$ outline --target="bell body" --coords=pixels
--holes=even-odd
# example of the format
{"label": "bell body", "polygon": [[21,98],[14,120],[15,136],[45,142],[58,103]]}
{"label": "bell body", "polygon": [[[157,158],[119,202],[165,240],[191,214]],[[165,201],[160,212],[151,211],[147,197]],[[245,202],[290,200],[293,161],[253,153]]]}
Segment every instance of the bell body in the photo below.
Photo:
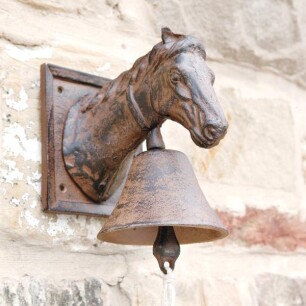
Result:
{"label": "bell body", "polygon": [[160,226],[173,226],[179,244],[206,242],[222,238],[229,234],[218,217],[209,205],[198,183],[188,158],[182,152],[171,150],[154,149],[142,153],[134,158],[126,183],[120,198],[113,212],[106,222],[97,237],[106,242],[135,245],[153,245]]}

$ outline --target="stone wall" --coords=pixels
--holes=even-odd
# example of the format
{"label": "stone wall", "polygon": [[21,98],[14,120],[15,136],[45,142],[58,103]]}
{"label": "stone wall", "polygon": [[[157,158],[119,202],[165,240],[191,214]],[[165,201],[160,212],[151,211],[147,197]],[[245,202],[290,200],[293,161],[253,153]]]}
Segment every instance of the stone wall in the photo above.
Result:
{"label": "stone wall", "polygon": [[230,124],[228,134],[218,147],[208,151],[196,147],[185,130],[174,122],[168,122],[162,127],[167,147],[184,151],[191,160],[200,183],[212,206],[216,209],[231,232],[230,236],[222,242],[187,246],[183,246],[176,268],[177,284],[177,305],[240,306],[306,305],[306,57],[306,9],[302,0],[245,0],[231,1],[213,0],[163,1],[117,0],[65,0],[0,0],[0,99],[1,103],[0,144],[0,193],[1,197],[0,218],[0,305],[159,305],[162,287],[162,277],[150,248],[117,246],[97,241],[96,236],[103,223],[104,219],[79,216],[47,215],[41,211],[40,189],[41,167],[40,102],[39,93],[40,79],[39,68],[42,63],[47,62],[111,78],[130,67],[133,62],[160,40],[160,27],[168,25],[176,32],[192,34],[201,38],[207,50],[209,66],[216,72],[215,88]]}

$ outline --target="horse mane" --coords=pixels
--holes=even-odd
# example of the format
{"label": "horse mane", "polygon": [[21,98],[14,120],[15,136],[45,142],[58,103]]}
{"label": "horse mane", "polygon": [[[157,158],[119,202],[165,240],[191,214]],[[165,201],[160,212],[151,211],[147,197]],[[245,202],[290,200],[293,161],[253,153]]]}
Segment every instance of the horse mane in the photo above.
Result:
{"label": "horse mane", "polygon": [[155,45],[150,52],[138,59],[130,69],[122,73],[115,79],[110,82],[101,90],[100,95],[102,92],[103,96],[101,102],[106,101],[110,96],[117,95],[119,96],[125,93],[128,86],[136,83],[148,74],[153,74],[158,68],[161,63],[178,54],[186,52],[192,52],[200,54],[206,60],[206,52],[199,40],[192,36],[186,35],[178,35],[176,34],[170,42],[165,43],[161,42]]}

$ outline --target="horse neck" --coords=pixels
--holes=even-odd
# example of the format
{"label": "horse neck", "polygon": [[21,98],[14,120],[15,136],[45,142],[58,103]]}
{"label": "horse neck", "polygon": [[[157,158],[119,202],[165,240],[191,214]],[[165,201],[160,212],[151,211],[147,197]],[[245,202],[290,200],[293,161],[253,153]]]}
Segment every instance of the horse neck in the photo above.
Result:
{"label": "horse neck", "polygon": [[115,79],[109,82],[100,92],[102,99],[98,100],[95,111],[103,113],[111,112],[111,109],[118,108],[120,104],[124,109],[125,116],[121,116],[118,123],[122,128],[122,132],[127,140],[135,144],[141,143],[146,137],[149,131],[164,121],[158,113],[153,108],[151,104],[151,99],[150,95],[151,91],[151,85],[150,76],[147,75],[148,56],[146,54],[145,56],[136,61],[136,62],[131,69],[122,73]]}
{"label": "horse neck", "polygon": [[[113,150],[122,152],[123,151],[127,152],[136,148],[141,142],[145,140],[150,130],[154,127],[152,124],[152,119],[156,116],[150,106],[150,102],[139,84],[136,85],[137,93],[135,90],[126,79],[125,72],[118,77],[118,78],[111,81],[99,92],[104,98],[97,103],[88,113],[101,114],[101,116],[87,116],[88,125],[95,131],[105,131],[105,137],[111,140]],[[132,97],[128,94],[130,90],[135,101],[134,102],[147,122],[146,126],[142,125],[134,109],[133,113],[133,106],[130,100],[128,99]],[[116,132],[120,129],[120,133]],[[110,129],[110,126],[115,127]]]}
{"label": "horse neck", "polygon": [[[138,123],[142,130],[150,130],[158,125],[162,123],[163,119],[155,110],[151,102],[152,79],[152,75],[148,71],[148,58],[149,54],[148,54],[137,60],[131,69],[125,72],[119,76],[117,82],[118,82],[120,87],[125,87],[127,103],[134,118]],[[124,85],[120,86],[122,83]]]}

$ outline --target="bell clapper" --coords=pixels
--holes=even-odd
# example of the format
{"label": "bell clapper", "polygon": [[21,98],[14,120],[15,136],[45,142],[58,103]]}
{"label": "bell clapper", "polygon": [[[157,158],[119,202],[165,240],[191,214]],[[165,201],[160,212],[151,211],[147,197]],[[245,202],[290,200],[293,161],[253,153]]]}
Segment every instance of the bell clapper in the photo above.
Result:
{"label": "bell clapper", "polygon": [[180,246],[175,234],[174,228],[171,226],[160,226],[158,229],[158,233],[155,241],[153,247],[153,254],[156,258],[159,264],[161,271],[165,274],[167,274],[167,271],[164,265],[168,262],[173,272],[175,263],[180,254]]}
{"label": "bell clapper", "polygon": [[175,300],[175,287],[174,282],[175,280],[173,270],[174,272],[175,262],[180,254],[180,246],[175,234],[173,226],[160,226],[158,229],[158,233],[155,241],[153,247],[153,254],[156,258],[159,264],[161,270],[164,274],[163,285],[162,302],[161,306],[174,306]]}

